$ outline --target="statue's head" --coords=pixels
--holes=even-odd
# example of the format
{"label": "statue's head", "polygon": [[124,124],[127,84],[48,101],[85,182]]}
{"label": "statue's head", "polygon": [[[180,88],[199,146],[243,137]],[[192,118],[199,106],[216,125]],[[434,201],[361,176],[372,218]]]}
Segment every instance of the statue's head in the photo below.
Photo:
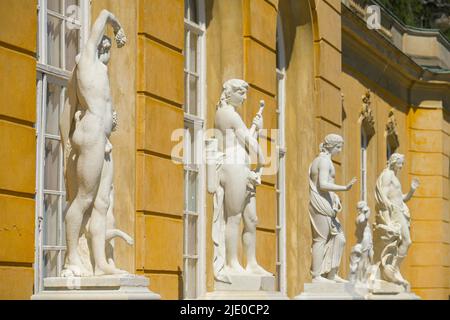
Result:
{"label": "statue's head", "polygon": [[389,159],[387,162],[387,167],[393,170],[398,170],[402,168],[404,164],[405,158],[403,154],[397,153],[393,153],[389,158]]}
{"label": "statue's head", "polygon": [[368,219],[370,215],[370,209],[365,201],[359,201],[357,204],[357,209],[358,215],[364,214],[363,215]]}
{"label": "statue's head", "polygon": [[217,107],[220,108],[226,104],[230,104],[237,108],[241,106],[247,97],[248,83],[243,80],[239,79],[232,79],[227,81],[223,85],[223,90]]}
{"label": "statue's head", "polygon": [[110,38],[108,36],[104,35],[99,45],[98,46],[97,53],[98,51],[98,57],[100,61],[106,65],[109,62],[110,58],[110,51],[112,43]]}
{"label": "statue's head", "polygon": [[344,142],[343,138],[339,135],[335,134],[328,134],[320,145],[320,151],[323,152],[333,155],[335,155],[341,152],[342,148],[343,148]]}

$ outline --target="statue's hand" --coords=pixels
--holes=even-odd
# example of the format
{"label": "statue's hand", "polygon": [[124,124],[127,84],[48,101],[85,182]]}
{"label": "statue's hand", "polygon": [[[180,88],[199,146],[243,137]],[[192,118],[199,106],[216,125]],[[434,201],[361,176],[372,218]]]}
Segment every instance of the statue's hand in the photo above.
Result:
{"label": "statue's hand", "polygon": [[419,186],[420,184],[418,179],[417,178],[413,178],[415,179],[412,179],[411,185],[411,189],[414,190],[416,190]]}
{"label": "statue's hand", "polygon": [[346,185],[346,191],[350,190],[352,188],[353,184],[355,184],[357,180],[355,176],[354,178],[352,178],[350,182]]}
{"label": "statue's hand", "polygon": [[263,127],[263,117],[259,114],[257,114],[254,118],[252,124],[256,126],[256,130],[258,131],[262,129]]}
{"label": "statue's hand", "polygon": [[115,30],[115,38],[118,49],[119,48],[123,47],[126,44],[127,40],[125,33],[123,29],[124,28],[120,28],[117,32]]}
{"label": "statue's hand", "polygon": [[248,178],[249,182],[253,185],[260,185],[261,183],[261,173],[256,172],[254,171],[250,171],[249,174]]}

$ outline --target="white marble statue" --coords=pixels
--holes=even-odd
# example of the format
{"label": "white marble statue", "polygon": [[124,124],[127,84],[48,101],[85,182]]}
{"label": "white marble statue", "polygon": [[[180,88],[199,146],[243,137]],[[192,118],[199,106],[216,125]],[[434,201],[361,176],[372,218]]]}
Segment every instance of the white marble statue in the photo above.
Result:
{"label": "white marble statue", "polygon": [[132,238],[120,230],[114,228],[113,205],[114,200],[112,146],[109,140],[111,132],[115,130],[117,121],[113,107],[107,67],[110,58],[111,40],[104,34],[108,23],[113,27],[116,43],[119,48],[125,45],[126,37],[121,25],[112,13],[103,10],[95,22],[83,50],[77,59],[68,87],[68,97],[60,122],[60,128],[64,153],[64,169],[68,204],[66,208],[65,225],[66,230],[67,250],[62,277],[121,274],[127,273],[115,267],[112,238],[119,237],[132,244]]}
{"label": "white marble statue", "polygon": [[350,274],[349,278],[350,282],[367,285],[370,275],[373,258],[373,253],[372,230],[369,221],[370,213],[371,215],[370,209],[365,201],[360,201],[357,205],[356,230],[355,234],[357,241],[355,245],[353,246],[350,257]]}
{"label": "white marble statue", "polygon": [[404,164],[404,155],[397,153],[393,153],[390,157],[385,168],[377,179],[375,194],[377,215],[376,216],[376,223],[374,227],[374,261],[378,269],[378,278],[385,281],[408,288],[409,284],[403,277],[400,272],[400,266],[406,255],[411,242],[410,231],[410,215],[409,210],[405,203],[412,197],[419,184],[417,179],[412,179],[411,188],[407,194],[403,194],[400,181],[397,176]]}
{"label": "white marble statue", "polygon": [[348,282],[337,275],[342,255],[345,245],[345,236],[340,223],[336,215],[342,210],[341,203],[336,191],[348,191],[356,181],[354,177],[347,185],[343,186],[335,184],[335,169],[331,158],[342,150],[344,143],[343,138],[336,134],[330,134],[325,137],[324,141],[320,146],[320,153],[312,162],[309,169],[310,198],[309,209],[313,240],[312,249],[312,264],[311,271],[313,279],[313,283],[343,283]]}
{"label": "white marble statue", "polygon": [[[266,276],[271,274],[265,270],[257,263],[256,254],[256,228],[257,224],[256,201],[256,186],[260,184],[263,167],[265,160],[257,140],[259,132],[263,125],[262,113],[264,106],[263,101],[259,111],[253,120],[251,128],[247,128],[237,110],[241,107],[246,97],[248,85],[245,81],[237,79],[225,81],[216,113],[215,122],[216,129],[220,131],[219,140],[214,139],[207,141],[208,185],[208,191],[214,194],[214,211],[212,235],[214,244],[214,274],[217,281],[231,283],[230,276],[250,274]],[[245,222],[242,237],[244,250],[247,258],[247,264],[245,270],[241,265],[238,258],[238,249],[241,221]],[[250,170],[250,153],[256,155],[257,159],[256,169]]]}

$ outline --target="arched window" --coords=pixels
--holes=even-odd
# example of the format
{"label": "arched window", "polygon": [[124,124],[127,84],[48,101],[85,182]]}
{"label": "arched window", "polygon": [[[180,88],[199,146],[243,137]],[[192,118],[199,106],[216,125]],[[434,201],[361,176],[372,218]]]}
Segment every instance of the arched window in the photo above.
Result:
{"label": "arched window", "polygon": [[66,86],[72,70],[75,64],[75,59],[88,35],[90,5],[88,0],[39,0],[38,4],[37,95],[37,110],[36,133],[37,144],[36,187],[36,219],[35,283],[35,294],[43,290],[43,279],[47,277],[60,276],[64,262],[65,242],[64,219],[63,215],[66,204],[63,170],[63,159],[59,131],[59,118],[64,106],[66,95]]}
{"label": "arched window", "polygon": [[278,16],[277,25],[277,37],[276,41],[277,55],[277,98],[278,132],[278,138],[277,145],[279,169],[277,176],[277,231],[277,257],[276,262],[277,266],[278,284],[279,291],[284,295],[286,295],[286,247],[285,192],[285,155],[286,151],[285,142],[285,104],[286,96],[285,92],[286,74],[286,69],[285,50],[282,26],[280,16]]}
{"label": "arched window", "polygon": [[184,217],[183,275],[183,298],[188,299],[197,298],[205,292],[205,260],[203,256],[205,249],[205,168],[201,161],[203,152],[203,130],[205,126],[206,113],[205,102],[205,79],[206,75],[205,50],[205,5],[204,0],[185,0],[185,48],[184,52],[185,62],[184,70],[185,80],[184,126],[185,130],[184,145],[184,163],[185,181],[184,186],[185,194]]}

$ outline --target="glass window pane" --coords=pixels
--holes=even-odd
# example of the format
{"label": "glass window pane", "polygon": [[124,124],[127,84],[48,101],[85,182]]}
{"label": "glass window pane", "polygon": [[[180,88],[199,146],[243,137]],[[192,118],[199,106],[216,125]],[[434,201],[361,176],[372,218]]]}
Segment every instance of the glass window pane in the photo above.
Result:
{"label": "glass window pane", "polygon": [[58,202],[59,196],[53,195],[44,195],[44,210],[43,233],[43,241],[44,245],[58,245],[58,240],[57,242],[58,234]]}
{"label": "glass window pane", "polygon": [[187,241],[188,239],[187,248],[187,254],[192,256],[193,255],[197,255],[197,216],[190,215],[186,215],[187,219],[188,227],[187,225],[188,234]]}
{"label": "glass window pane", "polygon": [[189,171],[187,175],[188,176],[187,187],[187,210],[193,212],[197,212],[197,173],[195,172]]}
{"label": "glass window pane", "polygon": [[58,13],[61,13],[62,15],[62,1],[60,0],[47,0],[47,7],[48,9]]}
{"label": "glass window pane", "polygon": [[185,15],[188,20],[198,23],[197,4],[197,0],[186,0],[185,3]]}
{"label": "glass window pane", "polygon": [[45,160],[44,169],[44,189],[49,190],[59,191],[60,189],[59,179],[60,175],[60,163],[61,151],[60,142],[56,140],[46,139],[45,144],[45,155],[44,162]]}
{"label": "glass window pane", "polygon": [[186,282],[186,293],[187,297],[185,298],[196,298],[196,292],[197,272],[197,260],[192,259],[188,259],[187,263]]}
{"label": "glass window pane", "polygon": [[43,262],[44,266],[43,270],[44,274],[44,278],[51,277],[56,277],[57,275],[57,263],[58,251],[44,251],[43,254]]}
{"label": "glass window pane", "polygon": [[48,82],[47,89],[47,96],[46,119],[46,133],[55,135],[59,135],[59,112],[61,108],[60,104],[61,98],[60,100],[61,94],[61,86]]}
{"label": "glass window pane", "polygon": [[47,63],[53,66],[58,67],[62,67],[61,54],[61,43],[62,39],[61,34],[61,26],[62,20],[58,18],[48,15],[47,26]]}
{"label": "glass window pane", "polygon": [[189,75],[189,89],[188,87],[189,93],[189,113],[193,115],[197,115],[198,111],[197,104],[197,84],[198,80],[197,77],[193,76],[194,75]]}
{"label": "glass window pane", "polygon": [[65,53],[66,70],[71,71],[72,71],[75,64],[75,58],[79,51],[79,30],[77,29],[66,28],[65,43],[66,46]]}
{"label": "glass window pane", "polygon": [[192,72],[197,72],[197,50],[198,36],[190,31],[189,35],[190,39],[189,48],[189,64],[188,69]]}
{"label": "glass window pane", "polygon": [[189,98],[188,85],[188,81],[189,75],[186,73],[185,72],[184,79],[184,87],[186,91],[185,92],[185,96],[184,111],[187,113],[189,113]]}

